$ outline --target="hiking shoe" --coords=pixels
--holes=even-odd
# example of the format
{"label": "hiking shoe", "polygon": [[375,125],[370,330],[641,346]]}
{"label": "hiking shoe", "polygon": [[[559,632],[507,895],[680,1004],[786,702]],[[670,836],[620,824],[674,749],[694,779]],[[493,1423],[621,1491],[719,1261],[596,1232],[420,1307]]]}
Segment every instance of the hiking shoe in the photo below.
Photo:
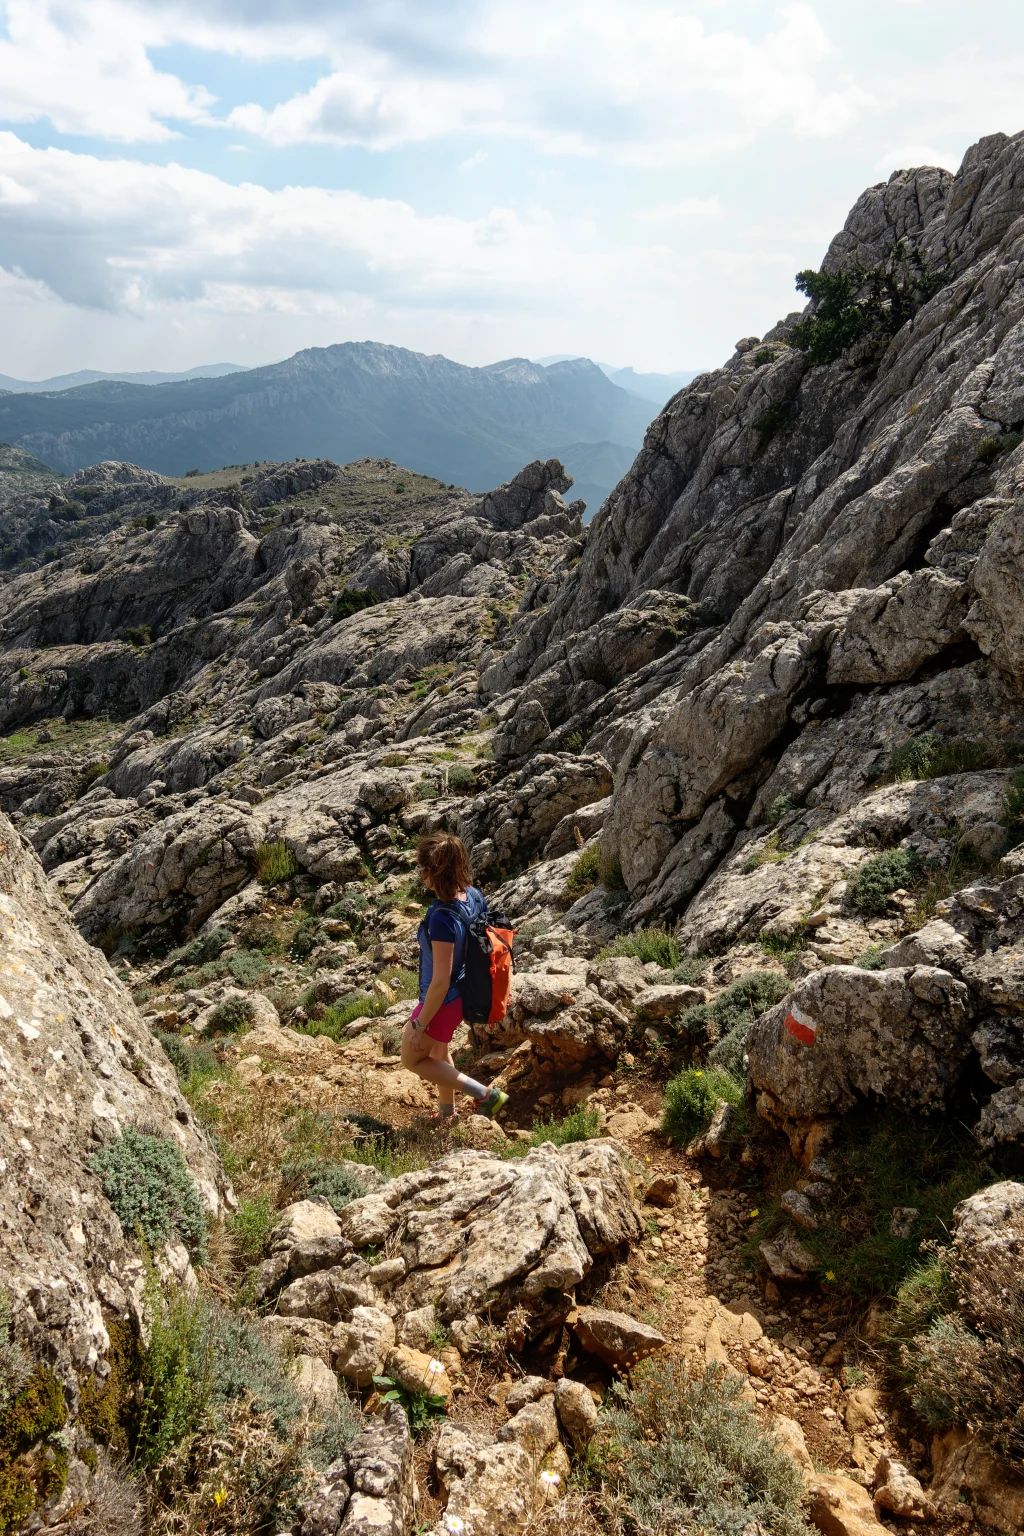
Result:
{"label": "hiking shoe", "polygon": [[508,1101],[508,1095],[492,1087],[485,1098],[478,1103],[477,1112],[492,1120]]}

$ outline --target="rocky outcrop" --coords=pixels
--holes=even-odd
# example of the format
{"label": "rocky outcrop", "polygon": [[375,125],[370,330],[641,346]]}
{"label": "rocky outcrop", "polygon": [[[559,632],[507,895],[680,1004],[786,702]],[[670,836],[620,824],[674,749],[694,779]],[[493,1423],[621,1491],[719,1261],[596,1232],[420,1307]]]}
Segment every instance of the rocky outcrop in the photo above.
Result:
{"label": "rocky outcrop", "polygon": [[[0,968],[0,1016],[4,1077],[0,1153],[5,1173],[0,1198],[4,1280],[18,1329],[61,1375],[74,1402],[80,1380],[108,1372],[109,1321],[131,1315],[139,1307],[144,1270],[134,1231],[124,1231],[89,1160],[131,1128],[166,1139],[179,1149],[211,1219],[233,1198],[216,1157],[178,1086],[175,1071],[101,953],[84,942],[48,885],[36,856],[6,818],[0,816],[0,918],[3,958]],[[169,1259],[184,1274],[189,1256],[178,1241]]]}

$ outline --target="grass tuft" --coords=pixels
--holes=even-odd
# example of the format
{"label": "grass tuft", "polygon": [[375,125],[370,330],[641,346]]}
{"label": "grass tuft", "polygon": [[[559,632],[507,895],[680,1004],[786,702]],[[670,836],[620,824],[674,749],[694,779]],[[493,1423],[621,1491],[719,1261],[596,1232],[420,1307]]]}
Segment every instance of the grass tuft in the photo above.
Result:
{"label": "grass tuft", "polygon": [[672,969],[680,963],[681,955],[679,943],[676,938],[665,930],[651,927],[620,935],[600,950],[597,959],[616,957],[634,957],[642,964],[654,961],[664,969]]}
{"label": "grass tuft", "polygon": [[298,866],[296,859],[283,841],[264,841],[258,845],[255,855],[256,870],[259,880],[267,886],[272,886],[287,880],[297,872]]}
{"label": "grass tuft", "polygon": [[662,1119],[662,1130],[675,1144],[686,1145],[707,1126],[721,1101],[738,1106],[743,1100],[743,1086],[727,1071],[720,1067],[712,1067],[707,1070],[695,1068],[684,1069],[667,1083],[665,1093],[665,1102]]}

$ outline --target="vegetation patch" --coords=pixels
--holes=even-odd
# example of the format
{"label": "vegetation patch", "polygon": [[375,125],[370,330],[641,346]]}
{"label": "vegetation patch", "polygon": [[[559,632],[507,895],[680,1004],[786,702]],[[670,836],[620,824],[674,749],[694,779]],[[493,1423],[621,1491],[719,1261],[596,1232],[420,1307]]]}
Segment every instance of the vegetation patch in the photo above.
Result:
{"label": "vegetation patch", "polygon": [[298,864],[293,855],[283,841],[264,841],[256,848],[255,859],[256,869],[259,880],[268,887],[290,879],[298,871]]}
{"label": "vegetation patch", "polygon": [[591,847],[583,851],[576,860],[570,870],[565,883],[565,894],[570,904],[594,888],[600,881],[601,850],[599,843],[594,843]]}
{"label": "vegetation patch", "polygon": [[336,595],[333,607],[333,618],[337,622],[378,603],[380,600],[375,592],[369,588],[348,587],[344,589]]}
{"label": "vegetation patch", "polygon": [[14,1341],[9,1306],[5,1295],[0,1291],[0,1533],[20,1531],[25,1520],[39,1504],[63,1491],[67,1475],[68,1457],[60,1435],[68,1417],[62,1388],[47,1366],[30,1361]]}
{"label": "vegetation patch", "polygon": [[922,871],[921,863],[914,849],[897,848],[881,853],[862,864],[847,885],[847,901],[850,906],[869,916],[878,916],[884,913],[894,892],[912,885]]}
{"label": "vegetation patch", "polygon": [[708,1064],[722,1066],[737,1075],[742,1075],[742,1057],[747,1035],[754,1021],[783,998],[791,988],[789,980],[782,971],[753,971],[723,990],[711,1002],[686,1010],[680,1021],[680,1030],[713,1047],[708,1057]]}
{"label": "vegetation patch", "polygon": [[807,269],[797,274],[796,285],[813,302],[814,310],[793,328],[790,344],[804,352],[811,367],[834,362],[862,339],[874,343],[877,351],[945,284],[944,274],[931,271],[922,255],[902,241],[896,243],[882,262],[871,268],[856,266],[829,273]]}
{"label": "vegetation patch", "polygon": [[127,1127],[121,1135],[87,1160],[87,1167],[102,1178],[104,1192],[127,1236],[139,1234],[152,1249],[178,1235],[195,1257],[202,1257],[206,1248],[207,1224],[194,1181],[176,1142]]}
{"label": "vegetation patch", "polygon": [[666,1085],[661,1129],[675,1144],[686,1145],[709,1124],[720,1101],[739,1106],[743,1098],[742,1084],[722,1067],[712,1067],[708,1069],[688,1068],[673,1077]]}
{"label": "vegetation patch", "polygon": [[288,1164],[282,1171],[282,1178],[291,1200],[302,1199],[325,1200],[337,1213],[353,1200],[361,1198],[368,1192],[364,1183],[341,1162],[329,1159],[314,1159],[302,1164]]}
{"label": "vegetation patch", "polygon": [[642,964],[654,961],[664,969],[672,969],[680,963],[681,955],[678,940],[664,929],[650,927],[619,935],[599,951],[597,958],[602,959],[621,956],[635,958]]}
{"label": "vegetation patch", "polygon": [[610,1479],[617,1484],[631,1517],[630,1531],[689,1531],[696,1533],[736,1533],[756,1529],[770,1536],[805,1536],[809,1529],[802,1513],[803,1483],[798,1469],[774,1438],[760,1427],[750,1407],[741,1400],[742,1379],[715,1365],[693,1374],[677,1357],[644,1361],[632,1374],[628,1385],[617,1382],[601,1433],[602,1449]]}
{"label": "vegetation patch", "polygon": [[246,997],[237,996],[228,998],[213,1008],[208,1018],[208,1028],[216,1034],[236,1033],[250,1028],[255,1019],[255,1008],[251,1000]]}
{"label": "vegetation patch", "polygon": [[597,1109],[587,1105],[581,1105],[571,1111],[563,1118],[537,1122],[531,1130],[531,1145],[538,1146],[549,1143],[559,1146],[594,1138],[600,1133],[600,1121]]}

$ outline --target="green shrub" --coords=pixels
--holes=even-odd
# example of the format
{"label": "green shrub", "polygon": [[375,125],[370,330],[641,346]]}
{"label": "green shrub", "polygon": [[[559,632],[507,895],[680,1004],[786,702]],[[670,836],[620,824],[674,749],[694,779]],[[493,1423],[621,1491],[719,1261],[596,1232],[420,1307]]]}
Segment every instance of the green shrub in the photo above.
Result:
{"label": "green shrub", "polygon": [[294,1191],[292,1199],[325,1200],[337,1213],[353,1200],[361,1198],[367,1193],[366,1187],[352,1171],[339,1162],[331,1160],[312,1161],[305,1165],[287,1165],[282,1171],[282,1177],[287,1187]]}
{"label": "green shrub", "polygon": [[884,1337],[894,1371],[899,1374],[901,1347],[911,1344],[917,1335],[926,1334],[939,1317],[954,1310],[957,1299],[945,1267],[937,1256],[933,1256],[912,1268],[897,1288],[894,1304],[884,1321]]}
{"label": "green shrub", "polygon": [[858,271],[843,271],[827,273],[806,269],[797,274],[796,287],[816,305],[814,312],[796,325],[791,334],[791,344],[804,352],[811,367],[826,364],[837,359],[862,336],[868,320],[864,309],[856,300],[860,284]]}
{"label": "green shrub", "polygon": [[228,1231],[238,1253],[243,1260],[252,1262],[260,1258],[265,1247],[267,1238],[276,1220],[276,1215],[269,1197],[263,1193],[239,1201],[238,1209],[228,1220]]}
{"label": "green shrub", "polygon": [[902,744],[893,751],[884,775],[885,780],[896,782],[931,779],[984,769],[995,765],[999,754],[985,743],[963,738],[952,738],[945,741],[935,732],[927,732]]}
{"label": "green shrub", "polygon": [[7,1295],[0,1291],[0,1533],[23,1531],[26,1518],[43,1502],[60,1494],[65,1486],[68,1467],[67,1444],[62,1434],[68,1416],[62,1387],[48,1366],[28,1360],[14,1341]]}
{"label": "green shrub", "polygon": [[710,958],[703,956],[688,956],[682,958],[673,970],[672,980],[675,984],[698,986],[704,982],[711,963]]}
{"label": "green shrub", "polygon": [[720,1100],[737,1106],[742,1102],[743,1092],[741,1084],[720,1066],[707,1069],[688,1068],[678,1074],[667,1083],[661,1129],[676,1144],[686,1145],[709,1123]]}
{"label": "green shrub", "polygon": [[753,360],[756,367],[766,366],[775,360],[775,353],[773,349],[769,347],[764,347],[757,350],[754,354]]}
{"label": "green shrub", "polygon": [[228,998],[213,1008],[209,1016],[208,1024],[211,1031],[218,1034],[233,1033],[244,1030],[251,1026],[255,1018],[255,1007],[249,998],[235,996]]}
{"label": "green shrub", "polygon": [[420,779],[413,786],[413,798],[418,801],[427,801],[439,798],[441,790],[435,781],[427,779]]}
{"label": "green shrub", "polygon": [[705,1536],[735,1536],[756,1529],[768,1536],[807,1536],[809,1529],[802,1514],[803,1484],[800,1472],[775,1439],[760,1427],[752,1410],[740,1397],[744,1379],[715,1364],[692,1374],[677,1356],[644,1361],[632,1374],[628,1385],[617,1382],[600,1436],[608,1448],[621,1493],[637,1530],[667,1532],[688,1531]]}
{"label": "green shrub", "polygon": [[[781,1000],[791,988],[788,978],[781,971],[754,971],[736,981],[710,1002],[687,1010],[680,1019],[680,1029],[709,1043],[722,1042],[738,1030],[743,1030],[740,1054],[750,1027],[755,1020]],[[734,1054],[735,1043],[729,1048]],[[724,1059],[718,1064],[729,1065]]]}
{"label": "green shrub", "polygon": [[81,776],[82,794],[108,771],[109,765],[105,762],[91,764],[83,772]]}
{"label": "green shrub", "polygon": [[193,1178],[175,1141],[147,1134],[128,1126],[121,1135],[87,1160],[87,1167],[102,1177],[104,1192],[128,1237],[139,1231],[149,1247],[156,1247],[177,1234],[196,1258],[204,1256],[206,1241],[206,1221]]}
{"label": "green shrub", "polygon": [[344,589],[336,595],[334,602],[333,617],[335,621],[339,621],[378,603],[379,599],[373,589],[349,587]]}
{"label": "green shrub", "polygon": [[168,1032],[157,1031],[156,1035],[175,1070],[183,1094],[194,1107],[208,1084],[224,1073],[211,1047],[199,1044],[188,1044],[178,1036]]}
{"label": "green shrub", "polygon": [[150,646],[154,640],[149,625],[139,625],[126,628],[123,633],[125,640],[136,648],[144,648]]}
{"label": "green shrub", "polygon": [[470,765],[456,763],[448,770],[448,783],[449,789],[457,791],[468,791],[476,788],[476,772]]}
{"label": "green shrub", "polygon": [[653,961],[665,969],[672,969],[681,962],[680,946],[676,938],[665,930],[656,928],[643,928],[630,933],[621,934],[599,951],[598,959],[622,956],[633,957],[643,964]]}
{"label": "green shrub", "polygon": [[[895,1293],[905,1278],[922,1263],[924,1245],[946,1240],[955,1205],[991,1180],[992,1175],[969,1132],[953,1117],[909,1117],[897,1111],[877,1108],[858,1117],[849,1117],[827,1157],[834,1176],[835,1197],[818,1230],[801,1234],[801,1239],[818,1260],[821,1270],[832,1277],[827,1285],[831,1294],[859,1297]],[[890,1229],[895,1208],[912,1208],[920,1212],[906,1237],[895,1236]]]}
{"label": "green shrub", "polygon": [[787,794],[780,794],[772,802],[767,811],[766,818],[770,826],[774,827],[795,808],[795,801]]}
{"label": "green shrub", "polygon": [[597,1109],[586,1105],[581,1105],[571,1111],[562,1119],[536,1123],[531,1131],[531,1143],[536,1147],[548,1142],[559,1146],[594,1138],[599,1134],[600,1120]]}
{"label": "green shrub", "polygon": [[233,938],[231,930],[221,927],[198,937],[180,950],[168,957],[169,960],[178,959],[186,965],[197,966],[217,959]]}
{"label": "green shrub", "polygon": [[320,935],[320,925],[317,919],[307,915],[302,918],[294,931],[289,948],[293,958],[301,961],[307,958],[319,941]]}
{"label": "green shrub", "polygon": [[561,750],[577,756],[583,749],[586,743],[586,736],[582,730],[577,729],[570,733],[561,744]]}
{"label": "green shrub", "polygon": [[325,1037],[339,1042],[345,1038],[344,1033],[346,1026],[359,1018],[370,1017],[380,1017],[390,1005],[385,998],[362,996],[328,1007],[320,1019],[312,1019],[301,1026],[302,1032],[314,1037]]}
{"label": "green shrub", "polygon": [[870,971],[877,971],[885,968],[883,958],[883,947],[877,944],[869,946],[853,963],[859,968]]}
{"label": "green shrub", "polygon": [[595,843],[579,855],[568,874],[565,884],[565,894],[574,900],[591,890],[599,882],[600,872],[601,852],[599,844]]}
{"label": "green shrub", "polygon": [[885,912],[891,895],[897,890],[912,884],[920,870],[920,863],[914,850],[897,848],[872,857],[862,864],[847,884],[847,900],[850,906],[869,916],[878,916]]}
{"label": "green shrub", "polygon": [[1011,451],[1019,446],[1024,439],[1024,434],[1018,431],[1009,431],[997,435],[987,435],[978,443],[977,454],[978,460],[984,463],[991,462],[1000,455]]}
{"label": "green shrub", "polygon": [[215,1307],[210,1310],[210,1407],[215,1410],[218,1406],[238,1401],[246,1402],[253,1413],[269,1415],[274,1428],[283,1437],[301,1410],[301,1402],[293,1386],[284,1378],[277,1353],[252,1319],[242,1314]]}
{"label": "green shrub", "polygon": [[269,968],[269,964],[260,952],[244,950],[230,956],[228,967],[231,975],[241,985],[251,987],[256,986]]}
{"label": "green shrub", "polygon": [[754,422],[754,428],[758,432],[762,447],[766,446],[777,434],[790,431],[795,427],[799,414],[796,404],[791,401],[770,403]]}
{"label": "green shrub", "polygon": [[255,861],[258,878],[265,885],[272,886],[290,878],[298,871],[298,864],[293,855],[284,842],[278,841],[264,841],[256,848]]}

